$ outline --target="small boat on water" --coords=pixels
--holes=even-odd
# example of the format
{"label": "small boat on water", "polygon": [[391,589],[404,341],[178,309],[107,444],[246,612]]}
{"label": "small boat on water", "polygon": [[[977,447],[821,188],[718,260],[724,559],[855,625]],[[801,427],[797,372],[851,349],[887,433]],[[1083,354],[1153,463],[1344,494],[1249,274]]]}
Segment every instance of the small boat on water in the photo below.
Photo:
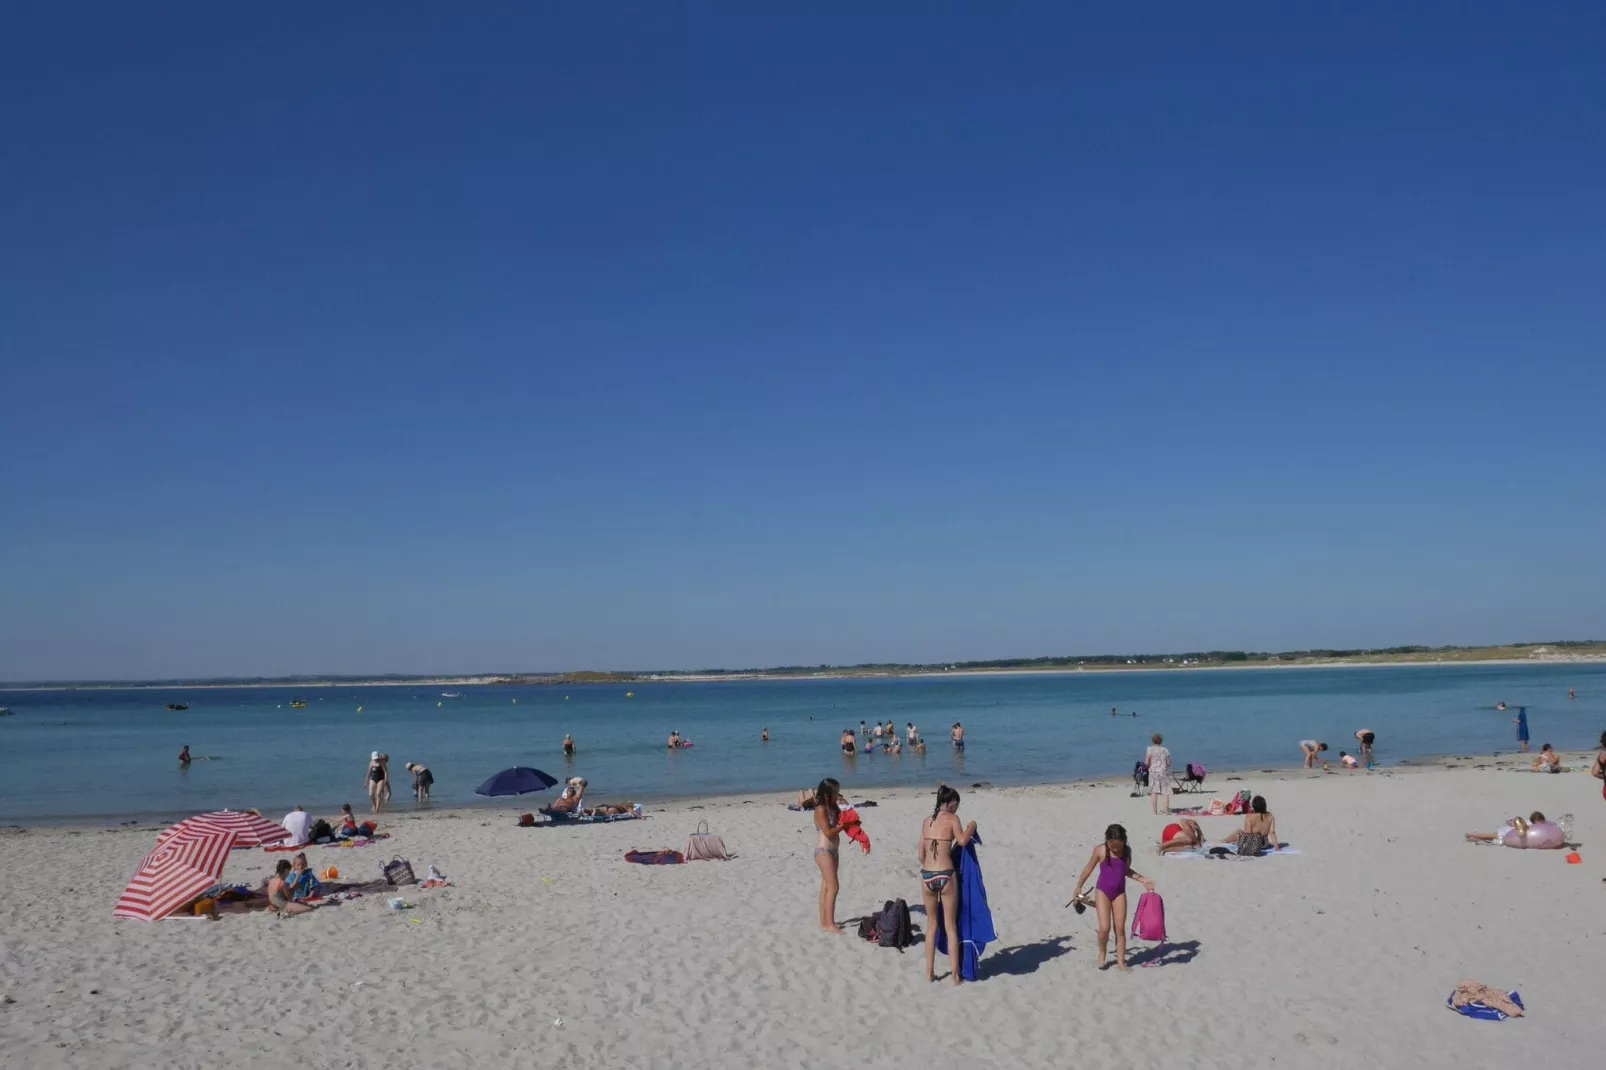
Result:
{"label": "small boat on water", "polygon": [[13,711],[8,708],[10,707],[0,707],[0,716],[8,716],[13,715]]}
{"label": "small boat on water", "polygon": [[451,692],[444,692],[440,694],[442,698],[451,699],[456,699],[461,697],[461,693]]}
{"label": "small boat on water", "polygon": [[188,704],[180,703],[168,703],[166,707],[170,711],[184,711],[189,709]]}
{"label": "small boat on water", "polygon": [[294,699],[289,704],[291,709],[303,709],[307,708],[307,704],[304,700]]}

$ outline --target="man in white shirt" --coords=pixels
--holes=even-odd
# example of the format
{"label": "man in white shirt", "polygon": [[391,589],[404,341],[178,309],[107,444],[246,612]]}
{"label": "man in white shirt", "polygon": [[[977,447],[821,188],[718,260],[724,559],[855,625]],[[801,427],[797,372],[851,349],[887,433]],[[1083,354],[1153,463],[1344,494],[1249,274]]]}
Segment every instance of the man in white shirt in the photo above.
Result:
{"label": "man in white shirt", "polygon": [[294,810],[286,815],[281,823],[284,828],[290,833],[289,839],[283,842],[287,846],[297,846],[308,843],[312,821],[311,816],[304,812],[302,806],[297,806]]}

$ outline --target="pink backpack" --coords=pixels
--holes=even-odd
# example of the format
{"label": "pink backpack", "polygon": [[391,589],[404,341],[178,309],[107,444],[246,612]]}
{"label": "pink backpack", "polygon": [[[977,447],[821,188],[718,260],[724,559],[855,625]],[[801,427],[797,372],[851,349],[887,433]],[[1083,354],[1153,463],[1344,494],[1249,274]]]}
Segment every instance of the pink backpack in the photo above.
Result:
{"label": "pink backpack", "polygon": [[1157,893],[1145,892],[1139,897],[1133,918],[1131,934],[1134,938],[1146,941],[1163,942],[1167,940],[1163,899]]}

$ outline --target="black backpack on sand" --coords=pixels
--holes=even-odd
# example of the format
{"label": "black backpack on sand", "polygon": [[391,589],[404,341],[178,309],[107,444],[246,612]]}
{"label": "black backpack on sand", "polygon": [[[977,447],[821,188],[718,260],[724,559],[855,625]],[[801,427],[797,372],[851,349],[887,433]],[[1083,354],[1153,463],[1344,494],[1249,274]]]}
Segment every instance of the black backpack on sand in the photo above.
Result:
{"label": "black backpack on sand", "polygon": [[877,944],[883,947],[895,947],[901,951],[913,943],[913,930],[910,912],[906,901],[902,899],[886,902],[884,910],[873,917]]}

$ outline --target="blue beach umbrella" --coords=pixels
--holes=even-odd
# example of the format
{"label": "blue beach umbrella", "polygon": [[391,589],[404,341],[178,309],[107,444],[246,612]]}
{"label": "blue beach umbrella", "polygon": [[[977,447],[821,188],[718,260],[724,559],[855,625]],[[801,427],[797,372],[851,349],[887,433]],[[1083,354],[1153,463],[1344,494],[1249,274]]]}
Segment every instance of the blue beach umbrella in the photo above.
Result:
{"label": "blue beach umbrella", "polygon": [[555,785],[557,780],[545,772],[529,767],[514,767],[500,772],[492,776],[476,789],[476,794],[489,797],[519,795],[545,790]]}

